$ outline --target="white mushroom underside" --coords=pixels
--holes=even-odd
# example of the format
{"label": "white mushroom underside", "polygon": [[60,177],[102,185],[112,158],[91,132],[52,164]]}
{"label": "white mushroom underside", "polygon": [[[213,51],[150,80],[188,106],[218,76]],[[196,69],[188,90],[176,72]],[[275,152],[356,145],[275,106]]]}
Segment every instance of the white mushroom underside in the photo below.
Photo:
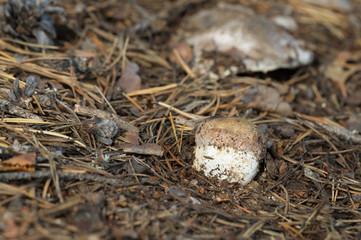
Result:
{"label": "white mushroom underside", "polygon": [[193,164],[194,168],[199,171],[203,171],[207,177],[216,177],[219,179],[226,180],[230,182],[238,182],[244,185],[251,181],[257,173],[259,164],[258,159],[258,154],[248,151],[242,151],[229,147],[218,148],[209,144],[208,146],[196,147],[195,154],[195,160]]}

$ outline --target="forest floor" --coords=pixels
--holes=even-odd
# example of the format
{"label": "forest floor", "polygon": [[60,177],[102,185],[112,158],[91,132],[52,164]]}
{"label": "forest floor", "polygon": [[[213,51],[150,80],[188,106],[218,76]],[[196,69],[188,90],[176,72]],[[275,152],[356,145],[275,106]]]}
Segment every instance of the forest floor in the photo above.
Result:
{"label": "forest floor", "polygon": [[[259,1],[233,0],[221,1],[247,8],[270,21],[277,16],[285,16],[296,24],[295,28],[287,30],[295,39],[301,40],[314,57],[310,63],[264,71],[252,71],[229,56],[212,51],[199,58],[212,60],[212,65],[202,72],[190,48],[177,48],[183,22],[199,11],[216,7],[218,0],[157,0],[55,1],[51,3],[32,5],[35,1],[0,1],[0,239],[243,239],[360,239],[361,233],[361,29],[361,1],[331,1],[342,5],[309,3],[318,1],[284,0]],[[259,126],[267,137],[267,152],[256,177],[245,186],[207,177],[193,169],[195,132],[198,123],[210,116],[243,117]]]}

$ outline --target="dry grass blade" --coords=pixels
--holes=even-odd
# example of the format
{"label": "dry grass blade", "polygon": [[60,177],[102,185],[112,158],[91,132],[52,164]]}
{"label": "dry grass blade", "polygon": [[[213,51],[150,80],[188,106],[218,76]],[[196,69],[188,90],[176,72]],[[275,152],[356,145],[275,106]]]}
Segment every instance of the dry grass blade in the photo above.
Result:
{"label": "dry grass blade", "polygon": [[196,77],[195,76],[195,75],[190,68],[184,61],[177,50],[178,49],[174,49],[173,51],[179,64],[180,64],[185,72],[192,78]]}
{"label": "dry grass blade", "polygon": [[2,118],[1,120],[0,118],[0,122],[9,123],[20,123],[37,124],[41,124],[54,125],[54,123],[52,122],[46,122],[41,119],[36,119],[30,118],[32,119],[20,118]]}
{"label": "dry grass blade", "polygon": [[164,91],[172,89],[178,87],[178,84],[169,84],[169,85],[158,87],[156,87],[148,89],[144,89],[131,92],[126,94],[129,97],[140,95],[153,94],[155,94]]}
{"label": "dry grass blade", "polygon": [[186,165],[180,161],[170,150],[167,146],[163,145],[163,146],[172,157],[177,163],[183,167]]}
{"label": "dry grass blade", "polygon": [[195,114],[190,114],[182,111],[163,102],[158,102],[159,105],[167,108],[170,110],[175,112],[181,115],[190,119],[199,119],[203,117]]}
{"label": "dry grass blade", "polygon": [[[73,142],[86,149],[87,149],[87,146],[82,143],[81,142],[70,137],[62,134],[60,133],[48,131],[38,130],[27,128],[27,129],[15,127],[7,126],[2,126],[10,130],[23,133],[24,132],[30,132],[40,134],[44,134],[49,136],[53,136],[65,139]],[[1,127],[1,124],[0,126]]]}
{"label": "dry grass blade", "polygon": [[175,142],[177,145],[179,153],[180,151],[180,147],[179,143],[180,145],[178,138],[175,126],[173,119],[172,113],[170,111],[169,114],[169,118],[171,122],[173,133],[175,138]]}

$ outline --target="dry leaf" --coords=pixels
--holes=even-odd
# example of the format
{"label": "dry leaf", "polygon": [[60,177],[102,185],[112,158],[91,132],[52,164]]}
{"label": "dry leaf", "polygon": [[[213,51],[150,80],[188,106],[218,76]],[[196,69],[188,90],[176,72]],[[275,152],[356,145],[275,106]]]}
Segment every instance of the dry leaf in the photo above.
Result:
{"label": "dry leaf", "polygon": [[357,71],[361,70],[361,64],[355,65],[347,63],[348,61],[352,60],[352,54],[351,54],[347,52],[340,52],[342,53],[338,54],[337,58],[328,65],[325,70],[325,76],[333,81],[335,85],[339,88],[344,99],[347,97],[347,93],[345,84],[346,84],[347,79]]}
{"label": "dry leaf", "polygon": [[247,107],[253,107],[265,111],[273,112],[278,113],[282,115],[289,116],[293,116],[293,112],[291,107],[289,103],[284,100],[284,99],[275,88],[263,85],[259,85],[249,90],[247,94],[243,97],[243,101],[248,103]]}
{"label": "dry leaf", "polygon": [[37,153],[33,152],[31,153],[25,154],[13,157],[0,163],[0,171],[20,171],[31,172],[35,171],[36,159],[36,154]]}
{"label": "dry leaf", "polygon": [[290,34],[278,27],[271,21],[262,16],[257,15],[251,10],[239,5],[231,5],[220,3],[214,8],[203,10],[185,19],[181,26],[180,34],[184,41],[193,46],[195,58],[196,62],[200,60],[203,52],[215,52],[228,54],[245,66],[245,70],[266,72],[281,68],[292,68],[308,64],[313,60],[313,53],[305,49],[303,41],[295,40]]}
{"label": "dry leaf", "polygon": [[139,70],[139,66],[136,64],[131,62],[126,65],[122,76],[117,82],[115,85],[115,88],[113,92],[113,98],[116,98],[121,95],[121,92],[124,91],[127,93],[137,90],[141,90],[141,79],[139,75],[137,73]]}
{"label": "dry leaf", "polygon": [[229,194],[224,194],[215,198],[215,202],[219,203],[222,202],[230,202],[231,200],[228,195]]}

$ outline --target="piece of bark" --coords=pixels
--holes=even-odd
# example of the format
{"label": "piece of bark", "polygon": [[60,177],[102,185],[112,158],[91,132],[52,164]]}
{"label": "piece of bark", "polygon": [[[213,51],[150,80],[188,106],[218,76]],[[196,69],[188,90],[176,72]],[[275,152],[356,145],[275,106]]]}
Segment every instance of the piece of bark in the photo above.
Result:
{"label": "piece of bark", "polygon": [[[37,94],[35,95],[39,103],[42,107],[51,107],[52,105],[51,98],[47,95],[41,94]],[[0,88],[0,98],[1,98],[11,99],[13,97],[12,92],[12,90],[7,88]]]}
{"label": "piece of bark", "polygon": [[135,153],[139,154],[150,155],[163,156],[164,151],[160,145],[151,143],[145,143],[147,144],[139,145],[126,145],[123,147],[123,151],[126,153]]}
{"label": "piece of bark", "polygon": [[29,119],[42,119],[42,118],[35,114],[31,113],[24,109],[20,107],[13,105],[10,101],[2,99],[0,99],[0,111],[2,111],[18,116]]}
{"label": "piece of bark", "polygon": [[115,122],[115,121],[107,119],[90,119],[82,122],[81,126],[83,130],[94,135],[100,142],[107,145],[111,145],[113,142],[112,138],[116,135],[118,131],[118,127]]}
{"label": "piece of bark", "polygon": [[87,117],[92,117],[96,116],[98,118],[103,119],[107,119],[112,120],[116,123],[119,128],[128,131],[135,133],[139,133],[139,129],[130,123],[126,121],[121,119],[118,115],[106,111],[95,109],[83,106],[76,104],[74,107],[74,112],[80,115],[89,116]]}
{"label": "piece of bark", "polygon": [[130,132],[126,132],[124,133],[124,137],[127,141],[128,140],[129,143],[135,145],[139,145],[139,141],[138,140],[139,134],[134,133]]}

